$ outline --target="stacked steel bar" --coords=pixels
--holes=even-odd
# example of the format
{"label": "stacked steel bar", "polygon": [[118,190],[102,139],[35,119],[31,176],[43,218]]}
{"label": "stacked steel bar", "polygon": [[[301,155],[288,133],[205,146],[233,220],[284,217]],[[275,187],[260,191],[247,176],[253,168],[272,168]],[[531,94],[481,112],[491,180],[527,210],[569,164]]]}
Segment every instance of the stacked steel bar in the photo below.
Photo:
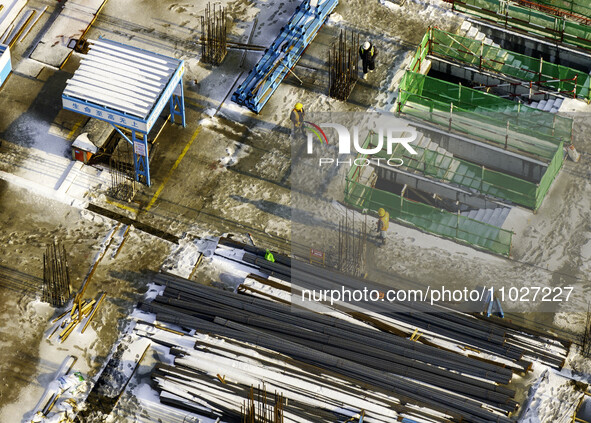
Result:
{"label": "stacked steel bar", "polygon": [[357,53],[359,49],[359,36],[351,32],[350,37],[350,43],[347,42],[347,35],[346,31],[341,31],[338,42],[334,42],[329,53],[329,95],[334,98],[344,101],[348,99],[358,79],[358,62]]}
{"label": "stacked steel bar", "polygon": [[54,242],[46,250],[43,257],[43,287],[42,300],[49,303],[55,307],[61,307],[69,300],[71,293],[71,288],[69,274],[69,269],[65,249],[63,246],[59,245]]}
{"label": "stacked steel bar", "polygon": [[160,274],[155,277],[155,283],[166,286],[165,292],[151,303],[139,306],[143,311],[156,313],[158,321],[171,323],[201,332],[219,335],[273,350],[303,362],[334,372],[363,384],[390,391],[394,397],[404,402],[424,406],[430,409],[462,418],[465,422],[511,422],[507,415],[516,409],[517,404],[513,399],[514,391],[499,385],[508,383],[513,372],[499,365],[474,359],[401,338],[395,335],[367,328],[328,316],[313,314],[294,314],[289,306],[205,287],[171,275]]}
{"label": "stacked steel bar", "polygon": [[[558,370],[563,366],[570,341],[550,336],[544,337],[528,335],[526,328],[509,328],[492,320],[479,320],[470,315],[426,303],[400,303],[376,302],[371,304],[371,309],[390,319],[409,327],[417,328],[422,331],[428,331],[432,336],[455,341],[459,344],[469,346],[479,351],[483,351],[514,362],[514,366],[524,371],[530,368],[532,360],[540,361]],[[319,290],[338,289],[342,286],[352,289],[363,287],[380,290],[384,293],[388,288],[330,270],[313,266],[303,262],[295,262],[294,267],[277,261],[273,263],[254,253],[246,253],[243,257],[243,261],[268,274],[288,281],[292,280],[292,270],[296,269],[298,283],[305,279],[306,288],[313,288]],[[549,342],[555,344],[560,353],[548,351],[544,345]],[[368,319],[370,317],[356,314],[357,318]]]}
{"label": "stacked steel bar", "polygon": [[232,95],[232,101],[244,106],[258,114],[285,77],[296,64],[307,47],[312,41],[330,14],[338,4],[338,0],[304,0],[297,8],[290,20],[282,29],[278,36],[245,80]]}
{"label": "stacked steel bar", "polygon": [[217,7],[214,3],[213,10],[209,2],[205,10],[205,15],[201,17],[202,37],[201,43],[202,45],[202,61],[216,66],[221,64],[226,56],[227,52],[226,12],[225,8],[221,6]]}

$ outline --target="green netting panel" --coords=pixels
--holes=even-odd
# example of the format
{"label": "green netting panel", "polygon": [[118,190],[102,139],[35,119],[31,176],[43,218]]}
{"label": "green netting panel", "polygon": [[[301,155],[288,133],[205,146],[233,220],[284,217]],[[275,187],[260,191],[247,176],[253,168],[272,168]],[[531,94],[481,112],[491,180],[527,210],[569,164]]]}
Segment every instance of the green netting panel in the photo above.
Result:
{"label": "green netting panel", "polygon": [[571,95],[586,99],[591,99],[590,87],[591,81],[589,74],[566,67],[499,48],[480,41],[446,32],[432,27],[427,33],[430,37],[430,54],[469,64],[477,68],[489,70],[547,87],[559,92],[565,92]]}
{"label": "green netting panel", "polygon": [[572,119],[534,109],[493,95],[427,76],[407,71],[400,89],[399,111],[452,129],[500,144],[505,148],[520,151],[548,161],[554,157],[557,147],[564,140],[570,143],[572,128]]}
{"label": "green netting panel", "polygon": [[439,235],[444,237],[462,241],[489,251],[504,255],[510,255],[512,232],[459,215],[435,208],[428,205],[411,201],[389,192],[367,187],[352,181],[347,181],[345,196],[345,202],[359,209],[368,209],[376,211],[381,207],[389,211],[390,218],[410,224],[431,233]]}
{"label": "green netting panel", "polygon": [[541,11],[494,0],[454,0],[453,5],[454,9],[459,11],[490,20],[504,27],[512,28],[541,36],[559,42],[591,50],[591,27],[567,20],[561,17],[547,14]]}
{"label": "green netting panel", "polygon": [[[479,165],[415,145],[412,147],[417,151],[417,155],[412,155],[399,143],[392,153],[388,155],[386,148],[373,156],[384,159],[399,158],[404,162],[404,167],[410,170],[418,171],[429,177],[479,191],[483,194],[534,209],[536,205],[538,185],[497,171],[487,169]],[[363,148],[372,148],[376,146],[378,135],[374,133],[366,138]]]}
{"label": "green netting panel", "polygon": [[411,61],[409,65],[409,69],[413,71],[417,72],[419,71],[423,61],[426,57],[428,53],[429,33],[427,32],[424,36]]}
{"label": "green netting panel", "polygon": [[533,0],[534,3],[536,3],[564,10],[565,11],[576,14],[591,18],[591,5],[588,0]]}
{"label": "green netting panel", "polygon": [[564,159],[564,155],[563,146],[561,145],[559,150],[556,153],[549,165],[539,184],[536,195],[536,200],[535,209],[539,208],[549,189],[552,183],[557,175],[563,164]]}

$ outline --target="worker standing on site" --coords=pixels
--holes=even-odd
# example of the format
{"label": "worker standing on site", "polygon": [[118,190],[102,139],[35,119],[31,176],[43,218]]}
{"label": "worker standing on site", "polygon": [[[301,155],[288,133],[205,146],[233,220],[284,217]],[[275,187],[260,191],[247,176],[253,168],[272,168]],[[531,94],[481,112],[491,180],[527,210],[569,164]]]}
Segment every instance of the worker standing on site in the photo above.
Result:
{"label": "worker standing on site", "polygon": [[375,68],[375,58],[377,54],[377,51],[370,41],[366,41],[359,49],[359,54],[362,61],[363,71],[363,79],[367,79],[367,75],[368,71],[373,71]]}
{"label": "worker standing on site", "polygon": [[377,224],[377,230],[383,246],[386,242],[386,235],[389,225],[389,213],[384,210],[383,208],[379,208],[378,212],[379,218]]}
{"label": "worker standing on site", "polygon": [[294,107],[290,115],[290,119],[292,123],[292,131],[291,136],[294,137],[300,135],[305,138],[306,137],[304,120],[305,118],[305,112],[303,106],[303,104],[298,102]]}

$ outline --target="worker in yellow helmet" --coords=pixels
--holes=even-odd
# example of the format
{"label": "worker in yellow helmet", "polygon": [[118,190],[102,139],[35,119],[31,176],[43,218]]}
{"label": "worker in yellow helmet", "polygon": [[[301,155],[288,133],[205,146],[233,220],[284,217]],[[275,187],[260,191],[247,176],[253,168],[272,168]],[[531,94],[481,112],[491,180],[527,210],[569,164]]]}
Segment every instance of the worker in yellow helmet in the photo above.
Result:
{"label": "worker in yellow helmet", "polygon": [[379,218],[377,224],[377,230],[383,246],[386,242],[386,234],[389,227],[389,219],[390,217],[388,212],[383,208],[379,208],[378,211]]}
{"label": "worker in yellow helmet", "polygon": [[300,135],[305,138],[306,137],[304,120],[305,118],[305,112],[302,103],[298,102],[294,107],[290,115],[290,119],[292,123],[292,129],[291,136],[294,137]]}

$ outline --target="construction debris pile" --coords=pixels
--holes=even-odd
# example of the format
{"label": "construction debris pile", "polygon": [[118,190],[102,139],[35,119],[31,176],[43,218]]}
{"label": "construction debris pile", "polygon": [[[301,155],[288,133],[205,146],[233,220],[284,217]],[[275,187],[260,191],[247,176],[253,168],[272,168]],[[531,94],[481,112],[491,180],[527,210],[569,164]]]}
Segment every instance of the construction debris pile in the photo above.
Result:
{"label": "construction debris pile", "polygon": [[[533,357],[555,368],[562,367],[569,342],[523,331],[507,322],[487,320],[463,313],[425,307],[420,312],[400,309],[396,312],[364,313],[340,305],[330,311],[331,315],[307,311],[296,312],[284,302],[291,289],[289,278],[291,259],[277,255],[275,262],[266,261],[253,246],[241,261],[259,271],[275,275],[267,280],[251,274],[235,293],[204,286],[174,275],[159,273],[153,282],[166,288],[151,301],[139,304],[140,311],[156,314],[156,324],[167,326],[168,330],[155,330],[154,321],[140,321],[135,330],[152,341],[170,348],[174,363],[158,364],[151,375],[159,390],[162,403],[209,417],[241,417],[252,386],[265,386],[266,391],[284,395],[283,421],[332,422],[365,414],[366,421],[384,422],[404,418],[419,422],[510,422],[518,408],[514,390],[508,386],[514,374],[528,372]],[[310,266],[310,279],[329,285],[334,275],[324,269]],[[340,282],[346,285],[353,279],[339,274]]]}

